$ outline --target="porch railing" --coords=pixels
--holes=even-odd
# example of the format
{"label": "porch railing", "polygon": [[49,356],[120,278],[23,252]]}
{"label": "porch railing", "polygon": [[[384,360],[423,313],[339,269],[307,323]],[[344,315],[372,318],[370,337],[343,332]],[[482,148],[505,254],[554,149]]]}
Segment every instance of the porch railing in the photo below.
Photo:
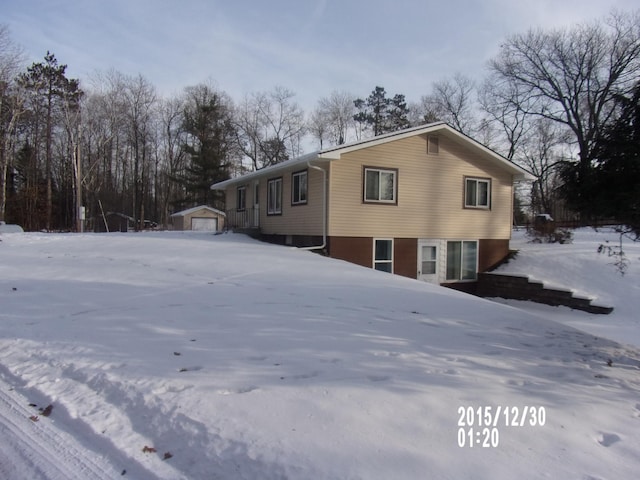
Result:
{"label": "porch railing", "polygon": [[226,227],[228,230],[245,229],[252,229],[259,228],[260,224],[259,217],[259,208],[247,208],[243,210],[238,210],[234,209],[226,211]]}

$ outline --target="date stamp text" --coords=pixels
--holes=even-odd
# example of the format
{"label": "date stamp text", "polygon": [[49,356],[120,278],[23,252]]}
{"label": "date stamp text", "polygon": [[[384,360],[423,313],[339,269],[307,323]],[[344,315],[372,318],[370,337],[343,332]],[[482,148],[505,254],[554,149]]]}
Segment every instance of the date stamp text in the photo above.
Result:
{"label": "date stamp text", "polygon": [[546,424],[547,416],[545,407],[541,406],[498,406],[459,406],[457,411],[458,415],[458,427],[457,436],[458,446],[462,448],[469,447],[496,448],[500,444],[500,428],[542,427]]}

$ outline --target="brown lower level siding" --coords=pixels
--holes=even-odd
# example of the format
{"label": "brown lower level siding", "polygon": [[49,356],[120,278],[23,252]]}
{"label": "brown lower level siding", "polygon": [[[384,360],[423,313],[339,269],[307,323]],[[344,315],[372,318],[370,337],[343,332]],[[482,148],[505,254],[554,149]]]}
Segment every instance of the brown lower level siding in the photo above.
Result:
{"label": "brown lower level siding", "polygon": [[[373,268],[373,237],[330,237],[328,248],[329,256],[369,268]],[[418,238],[394,238],[394,273],[400,275],[411,278],[417,278],[417,253]],[[479,271],[482,272],[490,269],[502,261],[509,254],[509,239],[480,239],[478,243],[478,263]]]}
{"label": "brown lower level siding", "polygon": [[[334,258],[345,260],[366,267],[373,268],[373,237],[331,237],[329,240],[329,255]],[[415,279],[417,276],[417,239],[394,238],[394,247],[394,274],[400,275]]]}
{"label": "brown lower level siding", "polygon": [[496,266],[506,258],[509,254],[509,239],[481,239],[478,246],[479,250],[478,267],[479,272],[483,272],[491,269]]}
{"label": "brown lower level siding", "polygon": [[359,265],[371,268],[373,256],[373,240],[369,237],[331,237],[327,240],[329,241],[328,252],[330,257],[347,261]]}
{"label": "brown lower level siding", "polygon": [[415,238],[394,238],[394,273],[396,274],[415,279],[417,278],[417,250],[418,240]]}

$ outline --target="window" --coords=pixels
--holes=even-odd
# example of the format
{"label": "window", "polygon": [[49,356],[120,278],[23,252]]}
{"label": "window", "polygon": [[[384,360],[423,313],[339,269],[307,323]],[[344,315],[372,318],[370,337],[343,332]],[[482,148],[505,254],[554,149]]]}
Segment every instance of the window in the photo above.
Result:
{"label": "window", "polygon": [[391,273],[393,272],[393,239],[374,239],[374,269]]}
{"label": "window", "polygon": [[307,203],[307,170],[299,172],[292,173],[292,205],[298,205]]}
{"label": "window", "polygon": [[236,206],[238,211],[244,211],[246,208],[246,186],[242,186],[237,188],[237,197]]}
{"label": "window", "polygon": [[477,241],[447,241],[447,255],[446,280],[475,280],[477,276]]}
{"label": "window", "polygon": [[439,137],[437,136],[430,135],[427,139],[427,153],[430,154],[438,154],[439,152]]}
{"label": "window", "polygon": [[466,208],[490,208],[490,179],[465,178],[465,202],[464,204]]}
{"label": "window", "polygon": [[397,185],[397,170],[385,169],[381,169],[364,167],[364,202],[393,203],[397,203],[396,197]]}
{"label": "window", "polygon": [[433,245],[423,245],[421,248],[421,275],[432,275],[436,274],[437,270],[437,247]]}
{"label": "window", "polygon": [[277,215],[282,214],[282,178],[279,178],[268,180],[267,200],[267,215]]}

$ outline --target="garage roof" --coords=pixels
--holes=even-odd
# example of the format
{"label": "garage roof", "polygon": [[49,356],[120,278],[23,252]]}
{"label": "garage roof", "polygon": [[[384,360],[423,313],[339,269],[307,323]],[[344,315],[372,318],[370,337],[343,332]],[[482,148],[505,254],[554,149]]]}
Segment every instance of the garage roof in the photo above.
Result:
{"label": "garage roof", "polygon": [[172,214],[171,217],[181,216],[185,216],[203,209],[207,210],[211,212],[219,215],[226,216],[226,214],[219,210],[205,205],[201,205],[177,212]]}

